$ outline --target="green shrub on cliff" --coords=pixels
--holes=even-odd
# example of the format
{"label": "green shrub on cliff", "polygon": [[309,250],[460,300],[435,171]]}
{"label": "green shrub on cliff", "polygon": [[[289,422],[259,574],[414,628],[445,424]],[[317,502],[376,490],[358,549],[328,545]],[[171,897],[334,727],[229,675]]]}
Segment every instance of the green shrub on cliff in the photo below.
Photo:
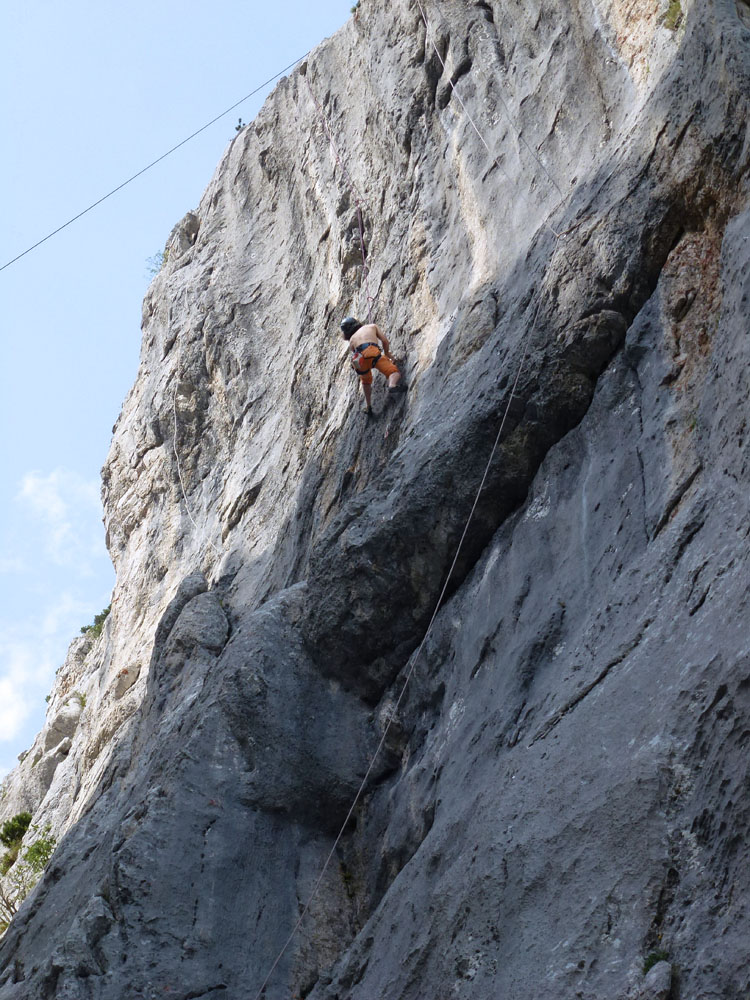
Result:
{"label": "green shrub on cliff", "polygon": [[8,849],[0,859],[0,877],[6,875],[16,862],[22,841],[31,821],[31,814],[27,812],[22,812],[8,820],[0,828],[0,842]]}
{"label": "green shrub on cliff", "polygon": [[26,812],[22,812],[7,820],[0,828],[0,841],[6,847],[11,849],[19,846],[31,822],[32,817],[30,813]]}
{"label": "green shrub on cliff", "polygon": [[56,839],[50,836],[51,826],[47,824],[40,835],[23,853],[23,864],[28,866],[31,872],[38,876],[44,871],[54,851],[56,844]]}
{"label": "green shrub on cliff", "polygon": [[678,28],[682,20],[683,14],[680,0],[670,0],[669,7],[664,21],[665,25],[668,29],[673,31]]}
{"label": "green shrub on cliff", "polygon": [[111,605],[103,609],[99,614],[95,615],[93,624],[81,628],[81,633],[92,636],[94,638],[98,638],[101,634],[104,623],[109,614],[111,609]]}
{"label": "green shrub on cliff", "polygon": [[0,886],[0,933],[4,932],[23,901],[39,880],[53,853],[56,845],[56,839],[50,835],[51,826],[47,824],[40,832],[37,826],[32,828],[38,835],[31,845],[23,851],[6,871],[4,880]]}
{"label": "green shrub on cliff", "polygon": [[662,950],[658,950],[650,953],[644,961],[644,975],[646,974],[657,964],[664,961],[668,961],[669,957],[667,952]]}
{"label": "green shrub on cliff", "polygon": [[169,249],[158,252],[151,257],[147,258],[146,263],[149,276],[153,277],[158,274],[169,258]]}

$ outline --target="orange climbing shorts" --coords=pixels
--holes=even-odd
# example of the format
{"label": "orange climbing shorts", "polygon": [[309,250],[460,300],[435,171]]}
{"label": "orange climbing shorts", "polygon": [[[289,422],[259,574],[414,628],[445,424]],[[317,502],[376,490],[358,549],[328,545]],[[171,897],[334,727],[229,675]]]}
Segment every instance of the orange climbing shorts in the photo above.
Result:
{"label": "orange climbing shorts", "polygon": [[[381,356],[377,362],[372,366],[382,373],[387,379],[390,375],[398,373],[398,369],[394,363],[384,356]],[[368,371],[359,375],[361,383],[368,385],[372,384],[373,380],[372,368]]]}

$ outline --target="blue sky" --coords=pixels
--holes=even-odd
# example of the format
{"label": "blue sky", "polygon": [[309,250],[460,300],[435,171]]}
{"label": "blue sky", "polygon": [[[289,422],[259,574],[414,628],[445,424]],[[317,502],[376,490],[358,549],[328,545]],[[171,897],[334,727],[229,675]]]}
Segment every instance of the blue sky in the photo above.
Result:
{"label": "blue sky", "polygon": [[[250,121],[268,90],[246,103],[89,214],[10,267],[1,271],[0,496],[0,777],[11,768],[43,724],[46,696],[71,639],[108,603],[115,578],[104,546],[98,478],[120,407],[136,373],[140,344],[140,308],[149,280],[148,260],[162,249],[172,226],[197,203],[234,131],[238,116]],[[291,0],[275,4],[216,0],[210,5],[189,0],[68,2],[5,0],[0,18],[0,116],[4,145],[0,176],[4,205],[0,244],[0,266],[177,143],[340,27],[348,19],[352,0]]]}

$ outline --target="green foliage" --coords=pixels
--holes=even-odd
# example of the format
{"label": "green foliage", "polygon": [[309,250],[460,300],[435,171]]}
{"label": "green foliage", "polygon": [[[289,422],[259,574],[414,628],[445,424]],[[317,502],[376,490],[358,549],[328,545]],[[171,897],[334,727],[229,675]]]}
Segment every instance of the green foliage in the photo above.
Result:
{"label": "green foliage", "polygon": [[151,257],[147,259],[146,263],[149,275],[152,277],[159,273],[162,268],[169,258],[169,249],[158,252]]}
{"label": "green foliage", "polygon": [[32,844],[23,852],[23,863],[29,866],[29,867],[34,874],[39,875],[44,871],[54,851],[56,844],[56,839],[50,836],[51,827],[48,823],[42,832]]}
{"label": "green foliage", "polygon": [[22,812],[5,822],[0,829],[0,841],[5,847],[13,849],[19,846],[30,825],[32,817],[30,813],[26,812]]}
{"label": "green foliage", "polygon": [[678,28],[683,18],[683,14],[680,0],[670,0],[669,7],[664,20],[665,25],[668,29],[673,31]]}
{"label": "green foliage", "polygon": [[23,901],[39,880],[53,853],[56,845],[56,840],[50,833],[51,828],[48,823],[41,831],[35,826],[31,828],[37,835],[32,844],[21,853],[5,872],[6,877],[0,888],[0,933],[4,932]]}
{"label": "green foliage", "polygon": [[0,860],[0,876],[5,876],[17,859],[18,853],[18,848],[14,848],[14,849],[5,853]]}
{"label": "green foliage", "polygon": [[23,811],[5,822],[0,829],[0,841],[8,849],[0,859],[0,876],[5,876],[16,862],[19,854],[22,840],[28,829],[31,822],[31,814]]}
{"label": "green foliage", "polygon": [[355,14],[358,10],[360,5],[361,0],[357,0],[357,2],[351,8],[351,12]]}
{"label": "green foliage", "polygon": [[76,698],[80,705],[82,709],[85,708],[87,699],[86,700],[86,695],[76,690],[72,693],[71,697]]}
{"label": "green foliage", "polygon": [[664,961],[668,961],[669,957],[668,953],[662,950],[656,950],[649,954],[644,961],[644,975],[648,973],[657,963]]}
{"label": "green foliage", "polygon": [[109,614],[111,609],[111,605],[103,609],[99,614],[95,615],[94,620],[92,625],[82,627],[80,631],[83,634],[89,635],[94,638],[98,638],[101,634],[104,623]]}

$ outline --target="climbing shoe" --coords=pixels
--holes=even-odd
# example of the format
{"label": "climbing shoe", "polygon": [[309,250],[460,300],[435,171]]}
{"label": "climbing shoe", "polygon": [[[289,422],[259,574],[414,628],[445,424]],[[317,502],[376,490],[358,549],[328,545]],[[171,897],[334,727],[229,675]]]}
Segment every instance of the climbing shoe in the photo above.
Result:
{"label": "climbing shoe", "polygon": [[400,382],[394,386],[387,386],[388,393],[393,394],[405,393],[408,387]]}

